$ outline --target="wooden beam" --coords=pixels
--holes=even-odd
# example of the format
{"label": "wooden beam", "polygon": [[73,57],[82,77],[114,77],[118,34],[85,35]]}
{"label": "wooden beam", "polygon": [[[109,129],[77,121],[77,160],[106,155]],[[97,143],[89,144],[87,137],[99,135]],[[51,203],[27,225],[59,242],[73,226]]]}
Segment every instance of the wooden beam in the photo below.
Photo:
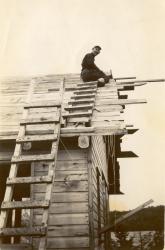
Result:
{"label": "wooden beam", "polygon": [[34,208],[45,208],[49,207],[49,200],[44,200],[42,201],[16,201],[6,202],[2,202],[1,207],[2,210],[15,209],[19,208],[23,209]]}
{"label": "wooden beam", "polygon": [[139,129],[128,129],[127,132],[128,130],[128,134],[132,134],[136,133]]}
{"label": "wooden beam", "polygon": [[132,79],[136,79],[136,77],[115,77],[114,80],[123,80]]}
{"label": "wooden beam", "polygon": [[92,89],[88,90],[90,89],[84,90],[80,90],[74,91],[74,94],[79,95],[90,94],[98,92],[97,91],[96,87],[95,89]]}
{"label": "wooden beam", "polygon": [[37,227],[27,228],[29,227],[23,228],[25,227],[17,228],[1,228],[0,231],[0,237],[3,236],[38,236],[45,235],[46,232],[45,227],[39,226],[35,226]]}
{"label": "wooden beam", "polygon": [[129,151],[124,151],[116,153],[116,157],[119,158],[126,158],[137,157],[139,156],[134,153],[135,152]]}
{"label": "wooden beam", "polygon": [[82,109],[89,109],[93,108],[93,104],[88,104],[86,105],[82,105],[72,106],[68,106],[64,108],[65,110],[70,111]]}
{"label": "wooden beam", "polygon": [[45,183],[51,183],[52,181],[52,176],[36,176],[34,177],[19,177],[11,178],[7,178],[7,180],[6,184],[8,185],[19,184],[30,184]]}
{"label": "wooden beam", "polygon": [[120,82],[121,84],[125,83],[124,84],[126,83],[131,84],[138,83],[149,82],[153,82],[151,83],[156,82],[165,82],[165,79],[152,79],[138,80],[134,79],[136,80],[132,81]]}
{"label": "wooden beam", "polygon": [[111,225],[108,225],[106,226],[100,230],[99,234],[101,234],[105,233],[109,231],[113,228],[121,223],[125,220],[128,219],[128,218],[141,210],[152,203],[153,203],[153,201],[151,198],[150,200],[144,203],[131,211],[126,214],[122,216],[114,222],[116,223],[110,226]]}
{"label": "wooden beam", "polygon": [[45,101],[47,102],[43,101],[41,102],[34,102],[29,104],[25,104],[24,107],[25,109],[34,108],[42,108],[53,107],[57,107],[61,106],[61,105],[60,101]]}
{"label": "wooden beam", "polygon": [[83,86],[85,85],[80,85],[80,87],[76,87],[76,90],[83,90],[96,89],[97,85],[87,85]]}
{"label": "wooden beam", "polygon": [[55,118],[54,116],[52,117],[51,115],[51,117],[35,118],[31,118],[23,119],[20,121],[20,125],[25,125],[40,124],[55,123],[59,122],[59,118],[58,114]]}
{"label": "wooden beam", "polygon": [[97,106],[99,102],[100,105],[104,104],[113,105],[121,105],[136,104],[146,103],[148,102],[144,99],[109,99],[105,100],[106,99],[97,101]]}
{"label": "wooden beam", "polygon": [[[102,126],[104,125],[100,126],[94,125],[96,126],[88,127],[71,127],[61,128],[61,137],[70,136],[88,135],[91,136],[96,134],[99,135],[99,134],[101,135],[119,134],[132,134],[139,130],[137,129],[122,129],[116,126],[116,127],[108,125]],[[17,131],[13,132],[14,131],[9,131],[0,134],[0,140],[15,140],[17,137]],[[53,129],[48,131],[38,130],[37,132],[38,136],[41,135],[45,135],[45,137],[48,133],[53,134]],[[30,135],[36,135],[36,131],[32,131],[32,130],[28,132]],[[31,156],[26,156],[29,157]],[[44,155],[43,156],[44,158]]]}
{"label": "wooden beam", "polygon": [[33,250],[33,247],[31,246],[28,245],[30,244],[0,244],[0,249],[3,250],[25,250],[23,249],[28,250]]}
{"label": "wooden beam", "polygon": [[69,101],[68,104],[76,105],[79,104],[92,103],[94,103],[95,99],[93,98],[84,98],[80,100]]}
{"label": "wooden beam", "polygon": [[18,163],[29,162],[36,161],[34,162],[39,161],[53,161],[55,156],[54,154],[40,154],[36,155],[23,155],[16,157],[17,156],[13,156],[11,161],[13,162],[11,163]]}
{"label": "wooden beam", "polygon": [[97,95],[92,93],[90,94],[83,94],[79,95],[77,94],[71,97],[71,99],[78,99],[89,98],[93,98]]}
{"label": "wooden beam", "polygon": [[49,134],[45,135],[30,135],[24,136],[21,138],[22,137],[17,137],[16,142],[19,143],[29,142],[33,142],[38,141],[36,142],[41,141],[39,142],[44,141],[56,141],[57,139],[57,134]]}
{"label": "wooden beam", "polygon": [[88,86],[89,85],[90,86],[95,85],[93,86],[97,86],[98,82],[99,81],[94,81],[90,82],[86,82],[78,83],[77,86]]}

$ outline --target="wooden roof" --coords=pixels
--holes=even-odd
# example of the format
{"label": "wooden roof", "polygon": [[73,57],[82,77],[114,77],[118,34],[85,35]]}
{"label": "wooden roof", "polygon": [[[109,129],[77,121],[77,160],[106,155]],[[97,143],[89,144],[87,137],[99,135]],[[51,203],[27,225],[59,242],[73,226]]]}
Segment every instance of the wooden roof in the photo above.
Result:
{"label": "wooden roof", "polygon": [[[77,83],[80,83],[81,81],[79,74],[70,74],[66,75],[48,75],[35,77],[19,78],[4,79],[0,81],[0,139],[15,139],[18,132],[20,121],[22,116],[23,108],[26,104],[26,100],[29,87],[32,79],[35,83],[33,101],[39,101],[43,102],[52,101],[58,101],[60,97],[58,91],[60,86],[62,82],[64,82],[65,88],[63,99],[63,108],[62,115],[64,116],[69,112],[64,109],[67,107],[71,97],[76,89]],[[95,130],[89,130],[87,134],[92,135],[93,133],[102,134],[127,133],[127,126],[121,118],[121,113],[123,110],[125,104],[146,102],[143,100],[139,100],[135,101],[123,99],[119,99],[119,90],[124,90],[125,85],[121,84],[118,84],[114,81],[112,81],[101,88],[97,88],[97,91],[95,101],[95,105],[92,113],[91,126]],[[71,118],[70,122],[73,121],[82,121],[86,118],[82,117],[78,117],[76,118]],[[68,126],[64,130],[63,128],[61,133],[67,135],[67,131]],[[62,119],[62,124],[64,121]]]}

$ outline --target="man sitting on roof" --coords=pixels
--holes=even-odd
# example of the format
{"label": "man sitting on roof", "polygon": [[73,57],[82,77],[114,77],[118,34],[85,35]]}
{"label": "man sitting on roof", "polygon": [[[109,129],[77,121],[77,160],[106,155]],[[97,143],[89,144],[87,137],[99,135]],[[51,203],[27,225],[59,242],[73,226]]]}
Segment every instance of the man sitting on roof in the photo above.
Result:
{"label": "man sitting on roof", "polygon": [[81,77],[84,82],[97,81],[98,81],[99,86],[104,86],[106,82],[107,84],[109,81],[109,79],[112,79],[112,74],[110,71],[110,75],[107,75],[96,66],[94,62],[95,60],[95,56],[96,56],[100,53],[101,47],[99,46],[94,46],[91,53],[86,54],[84,58],[83,59],[82,64]]}

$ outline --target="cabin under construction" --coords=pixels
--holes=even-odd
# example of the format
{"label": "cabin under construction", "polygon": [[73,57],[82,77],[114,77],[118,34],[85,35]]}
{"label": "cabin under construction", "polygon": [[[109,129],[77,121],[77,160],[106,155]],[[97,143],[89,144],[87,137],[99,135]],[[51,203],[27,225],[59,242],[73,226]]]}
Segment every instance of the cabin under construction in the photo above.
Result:
{"label": "cabin under construction", "polygon": [[120,187],[120,179],[118,158],[136,156],[132,151],[122,151],[120,146],[123,135],[136,133],[137,129],[129,124],[125,124],[121,115],[124,111],[126,105],[131,104],[145,103],[145,100],[130,100],[124,91],[133,90],[137,86],[143,85],[146,81],[138,81],[122,78],[114,78],[103,87],[98,87],[96,82],[83,83],[78,74],[70,74],[68,75],[50,75],[28,78],[16,78],[1,80],[0,87],[1,96],[0,105],[0,199],[1,206],[0,223],[0,249],[15,249],[20,250],[24,249],[55,250],[110,250],[110,231],[104,230],[109,224],[109,195],[122,194]]}

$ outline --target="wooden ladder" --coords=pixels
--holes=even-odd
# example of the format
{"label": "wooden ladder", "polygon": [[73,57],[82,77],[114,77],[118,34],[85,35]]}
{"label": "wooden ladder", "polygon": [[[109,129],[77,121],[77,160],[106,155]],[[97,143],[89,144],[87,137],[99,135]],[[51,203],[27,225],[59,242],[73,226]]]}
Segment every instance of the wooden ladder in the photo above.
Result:
{"label": "wooden ladder", "polygon": [[63,115],[63,117],[69,122],[75,119],[70,119],[73,118],[77,118],[77,121],[73,122],[74,124],[79,123],[79,121],[85,125],[90,122],[90,118],[91,119],[94,106],[95,102],[95,99],[97,91],[97,81],[93,82],[77,83],[77,85],[75,91],[73,92],[74,94],[75,95],[71,96],[71,100],[68,102],[68,106],[64,109],[69,112]]}
{"label": "wooden ladder", "polygon": [[[34,89],[34,82],[32,82],[30,86],[27,100],[28,104],[24,106],[23,117],[22,121],[20,122],[20,126],[18,136],[16,142],[14,153],[11,162],[11,167],[9,173],[9,177],[7,178],[5,195],[1,206],[0,223],[0,238],[1,240],[0,249],[30,249],[32,248],[26,248],[24,244],[13,244],[10,239],[10,244],[2,244],[3,237],[9,236],[10,238],[20,236],[39,237],[39,246],[37,246],[37,249],[42,250],[46,249],[47,234],[47,230],[50,204],[51,196],[55,174],[56,164],[59,142],[60,135],[61,117],[61,108],[63,93],[63,86],[59,89],[61,97],[59,103],[58,101],[36,102],[32,102],[32,96]],[[36,226],[7,228],[7,223],[9,210],[20,209],[36,209],[41,207],[43,210],[41,226]],[[13,197],[14,187],[18,184],[42,184],[46,184],[46,190],[44,200],[13,201]],[[18,168],[21,167],[20,164],[27,163],[34,164],[34,162],[41,162],[42,160],[48,164],[48,172],[46,176],[17,177]],[[32,145],[32,143],[40,143],[46,141],[51,142],[51,149],[49,153],[45,154],[28,154],[23,154],[23,147],[27,145]],[[27,129],[28,125],[38,126],[41,132],[41,126],[51,124],[53,127],[53,133],[49,133],[45,131],[41,134],[37,134],[37,132],[28,135]],[[39,111],[38,113],[40,117],[34,117],[35,116],[30,117],[29,113],[41,109],[39,108],[48,110],[48,112],[50,107],[51,109],[50,113],[54,107],[56,115],[52,115],[48,117],[43,116],[44,112],[41,116]]]}

